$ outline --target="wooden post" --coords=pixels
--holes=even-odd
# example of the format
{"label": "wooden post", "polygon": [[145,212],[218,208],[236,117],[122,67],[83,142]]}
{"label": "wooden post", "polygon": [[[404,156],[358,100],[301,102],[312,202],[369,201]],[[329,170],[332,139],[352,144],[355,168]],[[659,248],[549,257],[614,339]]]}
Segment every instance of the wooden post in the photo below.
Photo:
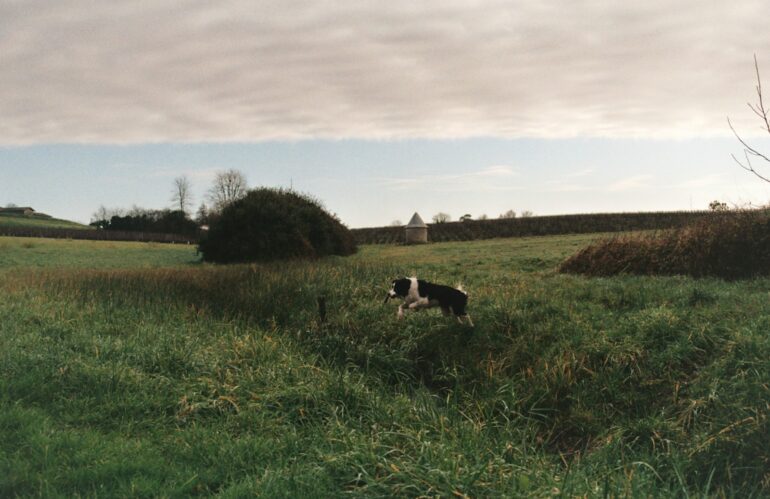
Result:
{"label": "wooden post", "polygon": [[325,323],[326,319],[326,300],[325,296],[320,296],[318,298],[317,297],[319,317],[320,323]]}

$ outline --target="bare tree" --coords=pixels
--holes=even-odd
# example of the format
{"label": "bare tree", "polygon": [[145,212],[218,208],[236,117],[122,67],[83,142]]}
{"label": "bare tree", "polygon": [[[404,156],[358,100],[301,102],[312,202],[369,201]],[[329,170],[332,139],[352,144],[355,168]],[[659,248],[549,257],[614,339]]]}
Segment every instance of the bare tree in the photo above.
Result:
{"label": "bare tree", "polygon": [[395,219],[397,220],[393,220],[390,224],[390,226],[397,227],[403,226],[403,224],[401,220]]}
{"label": "bare tree", "polygon": [[209,218],[209,212],[208,208],[205,203],[201,203],[197,211],[195,220],[198,224],[203,225],[208,224]]}
{"label": "bare tree", "polygon": [[100,205],[98,209],[91,215],[91,225],[101,228],[107,227],[114,216],[120,217],[126,215],[126,210],[119,208],[107,208],[103,205]]}
{"label": "bare tree", "polygon": [[124,214],[131,217],[141,217],[142,215],[146,215],[149,210],[146,209],[139,206],[135,204],[133,204],[131,208]]}
{"label": "bare tree", "polygon": [[[107,208],[103,205],[100,205],[98,209],[92,214],[91,221],[93,222],[104,221],[108,221],[114,216],[123,216],[127,214],[125,209],[119,208]],[[138,209],[135,205],[133,209]]]}
{"label": "bare tree", "polygon": [[500,220],[501,219],[511,219],[516,218],[516,213],[514,210],[510,209],[504,213],[499,215]]}
{"label": "bare tree", "polygon": [[226,171],[221,171],[217,173],[212,187],[209,191],[209,198],[215,211],[219,211],[230,203],[245,196],[247,189],[247,183],[245,175],[239,171],[234,169],[230,169]]}
{"label": "bare tree", "polygon": [[192,203],[191,190],[191,185],[189,179],[185,176],[181,176],[174,179],[173,183],[172,198],[171,200],[175,207],[178,207],[179,210],[186,214],[189,207]]}
{"label": "bare tree", "polygon": [[[759,159],[770,164],[770,157],[748,144],[736,131],[728,117],[727,121],[730,128],[744,149],[744,161],[740,160],[733,155],[732,156],[736,163],[742,168],[752,173],[763,181],[770,182],[770,177],[766,174],[758,172],[752,162],[752,159]],[[755,53],[754,60],[757,83],[755,88],[758,100],[757,104],[747,103],[752,112],[759,117],[762,123],[762,129],[770,133],[770,110],[764,106],[761,82],[757,59]]]}
{"label": "bare tree", "polygon": [[432,217],[433,222],[438,224],[439,223],[445,223],[451,221],[451,216],[448,214],[443,212],[439,212]]}
{"label": "bare tree", "polygon": [[520,216],[523,218],[528,218],[533,216],[535,214],[531,211],[529,210],[525,210],[521,212]]}
{"label": "bare tree", "polygon": [[100,205],[98,209],[93,213],[91,219],[91,223],[101,222],[109,220],[110,216],[109,210],[103,205]]}

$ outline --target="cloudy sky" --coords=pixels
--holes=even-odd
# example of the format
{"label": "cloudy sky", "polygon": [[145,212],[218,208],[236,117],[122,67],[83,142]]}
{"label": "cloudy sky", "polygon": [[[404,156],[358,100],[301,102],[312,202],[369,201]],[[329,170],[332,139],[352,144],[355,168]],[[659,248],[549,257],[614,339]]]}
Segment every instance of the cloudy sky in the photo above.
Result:
{"label": "cloudy sky", "polygon": [[728,115],[744,137],[770,151],[770,138],[745,104],[755,98],[754,54],[770,83],[770,43],[766,3],[760,0],[644,2],[526,0],[426,1],[187,1],[153,0],[126,2],[0,0],[0,204],[24,204],[60,217],[87,222],[98,206],[169,207],[172,178],[186,174],[193,183],[196,205],[202,201],[215,171],[235,167],[245,172],[251,186],[291,186],[320,198],[351,227],[382,225],[419,211],[426,219],[436,212],[495,216],[511,208],[541,214],[705,208],[713,198],[736,204],[770,201],[770,187],[738,168],[729,156],[742,150],[725,122]]}

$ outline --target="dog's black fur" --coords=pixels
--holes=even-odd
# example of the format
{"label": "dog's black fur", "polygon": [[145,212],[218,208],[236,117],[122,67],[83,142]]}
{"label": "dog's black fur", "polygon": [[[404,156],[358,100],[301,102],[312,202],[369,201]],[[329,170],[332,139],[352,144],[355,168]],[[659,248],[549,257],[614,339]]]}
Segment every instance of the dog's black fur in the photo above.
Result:
{"label": "dog's black fur", "polygon": [[472,327],[473,324],[466,310],[468,296],[463,290],[444,285],[436,284],[414,278],[401,278],[392,281],[392,287],[387,296],[385,302],[392,298],[401,297],[405,303],[399,307],[398,318],[403,317],[404,306],[411,310],[415,310],[423,308],[440,307],[445,315],[454,314],[462,324],[462,318],[466,318]]}

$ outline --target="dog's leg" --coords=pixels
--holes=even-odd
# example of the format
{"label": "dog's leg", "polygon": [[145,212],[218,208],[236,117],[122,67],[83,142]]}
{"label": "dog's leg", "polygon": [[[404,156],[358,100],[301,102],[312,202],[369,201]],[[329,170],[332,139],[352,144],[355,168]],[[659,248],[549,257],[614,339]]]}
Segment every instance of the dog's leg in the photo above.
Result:
{"label": "dog's leg", "polygon": [[397,319],[401,320],[402,319],[404,318],[404,305],[402,304],[400,305],[399,305],[397,313]]}
{"label": "dog's leg", "polygon": [[464,325],[465,324],[465,320],[467,320],[468,324],[470,327],[474,327],[474,325],[469,315],[467,313],[465,314],[459,315],[455,315],[455,317],[457,321],[460,325]]}
{"label": "dog's leg", "polygon": [[437,305],[437,303],[434,303],[424,298],[419,299],[412,302],[408,305],[409,309],[417,311],[420,310],[430,308]]}

